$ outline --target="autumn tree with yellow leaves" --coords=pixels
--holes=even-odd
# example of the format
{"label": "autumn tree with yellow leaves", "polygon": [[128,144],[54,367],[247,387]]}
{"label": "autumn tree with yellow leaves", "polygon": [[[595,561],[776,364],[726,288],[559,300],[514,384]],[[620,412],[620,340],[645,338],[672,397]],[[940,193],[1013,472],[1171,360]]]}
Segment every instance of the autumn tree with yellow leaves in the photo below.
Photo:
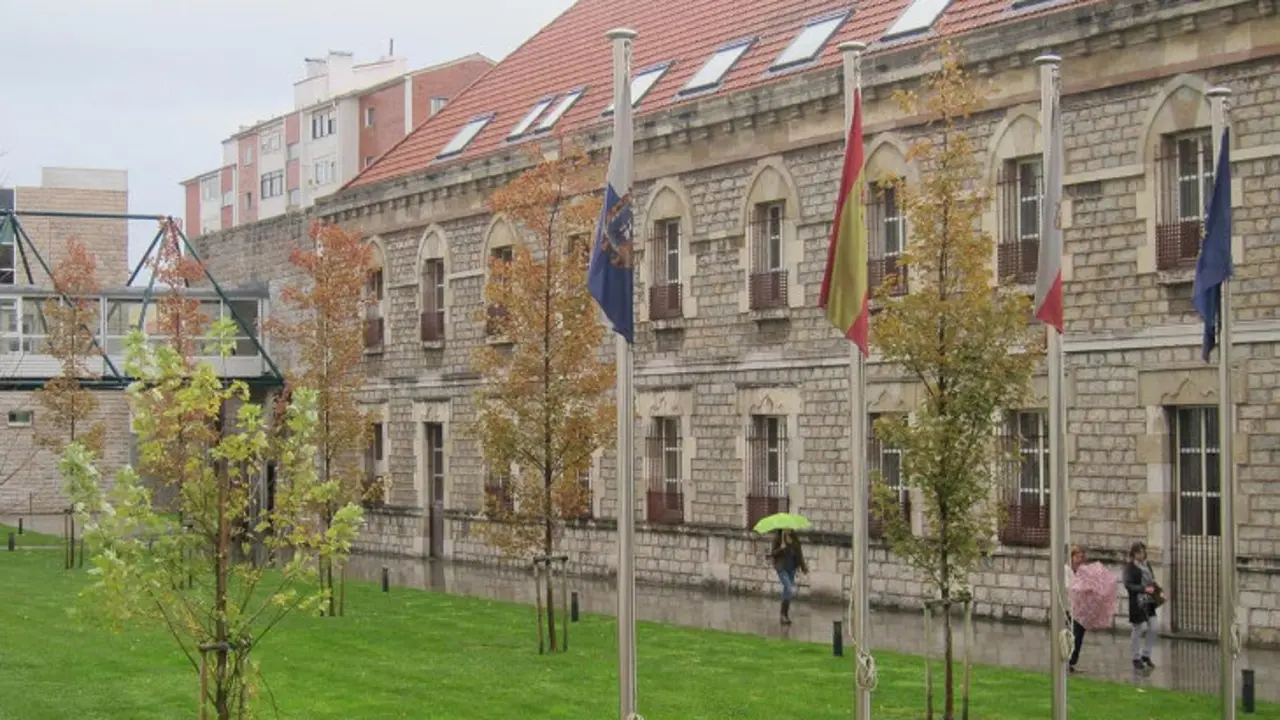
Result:
{"label": "autumn tree with yellow leaves", "polygon": [[81,240],[71,238],[67,243],[65,256],[56,262],[51,272],[53,288],[57,294],[44,302],[42,306],[47,339],[44,352],[58,361],[61,371],[34,394],[43,409],[40,428],[34,437],[38,445],[58,456],[69,442],[79,442],[94,453],[101,453],[105,434],[105,424],[92,420],[99,407],[96,395],[84,386],[83,381],[99,378],[101,372],[90,366],[95,360],[101,361],[103,351],[94,343],[94,330],[99,324],[99,285],[96,275],[96,260]]}
{"label": "autumn tree with yellow leaves", "polygon": [[[474,426],[488,470],[485,511],[492,521],[485,530],[488,542],[510,557],[551,557],[566,520],[582,516],[590,502],[590,490],[581,480],[590,470],[593,453],[614,437],[613,364],[601,360],[604,332],[586,284],[591,235],[601,208],[596,195],[603,173],[586,154],[576,150],[540,162],[491,196],[489,210],[508,219],[518,238],[509,260],[491,257],[481,321],[487,322],[492,338],[475,353],[473,366],[484,380],[476,398],[478,416]],[[545,593],[551,650],[556,651],[554,596],[549,582]]]}
{"label": "autumn tree with yellow leaves", "polygon": [[[320,482],[335,486],[335,492],[313,506],[322,528],[329,528],[337,512],[348,503],[359,503],[365,496],[363,454],[370,440],[370,429],[365,412],[359,406],[358,397],[365,383],[363,364],[365,311],[370,300],[364,291],[372,255],[371,246],[357,233],[332,224],[314,223],[309,230],[311,248],[293,248],[289,261],[302,277],[301,282],[285,286],[281,298],[286,310],[282,318],[267,322],[266,328],[298,355],[295,370],[288,375],[288,389],[309,388],[315,391],[318,420],[314,433]],[[344,581],[331,559],[321,558],[320,582],[327,595],[327,613],[332,616],[342,612],[336,591]],[[340,576],[335,588],[335,571]]]}
{"label": "autumn tree with yellow leaves", "polygon": [[918,385],[921,398],[912,418],[888,417],[876,422],[875,433],[886,445],[902,449],[902,483],[916,490],[923,503],[925,532],[917,536],[900,510],[898,492],[879,486],[873,499],[893,551],[928,578],[944,611],[945,651],[945,701],[942,718],[955,718],[951,608],[968,594],[970,573],[990,548],[996,520],[992,498],[1003,451],[995,441],[1000,416],[1006,409],[1022,407],[1029,396],[1032,375],[1040,357],[1041,336],[1028,323],[1031,301],[1011,288],[993,286],[993,240],[981,228],[982,215],[990,203],[990,189],[965,126],[983,104],[983,92],[963,68],[963,58],[955,47],[945,43],[940,50],[941,67],[924,80],[919,91],[898,94],[905,115],[928,118],[924,136],[912,146],[906,159],[920,169],[918,185],[901,184],[897,191],[910,231],[904,260],[910,271],[910,294],[893,298],[887,285],[876,290],[881,309],[872,317],[872,338],[885,360],[898,366]]}

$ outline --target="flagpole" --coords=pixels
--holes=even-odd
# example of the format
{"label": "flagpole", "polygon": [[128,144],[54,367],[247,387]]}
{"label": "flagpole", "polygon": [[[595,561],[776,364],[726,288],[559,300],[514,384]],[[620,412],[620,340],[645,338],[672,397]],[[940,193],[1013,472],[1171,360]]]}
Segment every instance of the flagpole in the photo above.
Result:
{"label": "flagpole", "polygon": [[[618,430],[617,447],[618,483],[618,578],[617,582],[618,602],[617,620],[618,628],[619,720],[632,720],[637,717],[637,694],[635,622],[634,517],[635,513],[633,383],[633,346],[620,334],[616,334],[616,399]],[[612,43],[613,63],[614,132],[618,134],[620,123],[631,121],[629,94],[631,45],[638,33],[628,29],[613,29],[606,34]],[[627,162],[628,174],[632,165]],[[626,177],[628,188],[631,178]]]}
{"label": "flagpole", "polygon": [[[852,542],[852,571],[851,598],[852,614],[850,631],[855,653],[854,688],[854,720],[869,720],[871,716],[871,690],[859,670],[869,646],[869,575],[867,555],[869,509],[867,475],[865,392],[866,378],[864,356],[856,343],[850,343],[851,355],[851,483],[853,515]],[[844,42],[838,46],[843,58],[845,111],[845,135],[847,139],[853,121],[855,96],[861,85],[861,54],[867,45],[860,42]]]}
{"label": "flagpole", "polygon": [[[1050,466],[1049,470],[1050,550],[1049,561],[1050,583],[1051,672],[1053,683],[1052,720],[1068,720],[1067,669],[1064,654],[1067,609],[1063,601],[1066,592],[1063,565],[1065,561],[1067,492],[1065,487],[1066,465],[1064,452],[1065,440],[1065,417],[1063,393],[1064,362],[1061,333],[1053,326],[1046,326],[1047,337],[1048,409]],[[1061,148],[1057,138],[1058,127],[1053,112],[1059,101],[1059,70],[1061,59],[1054,55],[1044,55],[1035,59],[1041,74],[1041,123],[1043,143],[1042,186],[1046,191],[1050,183],[1061,179],[1048,176],[1054,167],[1060,171],[1062,158],[1053,156]],[[1059,208],[1042,201],[1041,242],[1045,241],[1045,231],[1056,226]]]}
{"label": "flagpole", "polygon": [[[1234,667],[1238,640],[1236,636],[1236,542],[1234,512],[1235,490],[1235,468],[1233,446],[1233,435],[1236,428],[1231,378],[1232,350],[1231,280],[1229,276],[1222,281],[1219,311],[1220,327],[1218,342],[1219,352],[1219,409],[1220,517],[1220,616],[1219,623],[1221,712],[1223,720],[1234,720],[1236,713]],[[1230,90],[1224,87],[1215,87],[1206,92],[1211,108],[1213,159],[1215,169],[1223,148],[1218,147],[1226,124],[1226,111]]]}

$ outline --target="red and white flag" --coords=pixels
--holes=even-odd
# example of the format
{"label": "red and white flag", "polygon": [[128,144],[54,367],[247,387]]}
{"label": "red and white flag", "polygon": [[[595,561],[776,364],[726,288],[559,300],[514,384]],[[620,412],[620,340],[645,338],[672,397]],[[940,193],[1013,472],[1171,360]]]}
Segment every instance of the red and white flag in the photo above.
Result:
{"label": "red and white flag", "polygon": [[1063,194],[1063,134],[1059,88],[1055,87],[1052,97],[1046,134],[1047,159],[1044,169],[1044,194],[1034,303],[1035,317],[1061,334],[1063,330],[1062,266],[1063,240],[1061,222],[1061,206]]}

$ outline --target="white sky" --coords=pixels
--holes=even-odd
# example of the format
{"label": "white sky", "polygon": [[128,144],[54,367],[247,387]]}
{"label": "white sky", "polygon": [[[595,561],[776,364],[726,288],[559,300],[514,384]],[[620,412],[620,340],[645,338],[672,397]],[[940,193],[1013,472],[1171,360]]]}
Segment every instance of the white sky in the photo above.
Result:
{"label": "white sky", "polygon": [[[385,55],[393,37],[396,50],[414,69],[478,51],[498,61],[572,4],[571,0],[221,0],[0,0],[0,25],[5,31],[0,47],[0,67],[4,68],[0,120],[0,183],[11,186],[39,185],[41,166],[124,169],[129,172],[131,212],[183,216],[181,180],[220,166],[221,140],[245,125],[291,110],[293,82],[303,76],[303,57],[324,55],[328,49],[353,51],[358,63]],[[131,262],[138,261],[155,231],[154,223],[131,223]]]}

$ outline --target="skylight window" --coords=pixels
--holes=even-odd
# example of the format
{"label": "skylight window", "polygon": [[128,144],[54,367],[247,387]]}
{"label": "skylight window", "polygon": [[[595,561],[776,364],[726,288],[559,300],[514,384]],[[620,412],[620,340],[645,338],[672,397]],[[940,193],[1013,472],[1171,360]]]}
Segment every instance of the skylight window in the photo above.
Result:
{"label": "skylight window", "polygon": [[526,133],[533,124],[553,102],[555,98],[554,96],[549,96],[537,102],[525,117],[515,126],[508,136],[508,138],[516,138]]}
{"label": "skylight window", "polygon": [[753,41],[749,39],[735,42],[718,49],[702,67],[689,81],[680,93],[690,93],[711,88],[721,83],[726,74],[749,48]]}
{"label": "skylight window", "polygon": [[949,4],[951,0],[914,0],[884,35],[884,39],[892,39],[925,31],[929,29]]}
{"label": "skylight window", "polygon": [[821,17],[808,22],[792,42],[775,60],[770,69],[775,70],[810,62],[816,59],[832,36],[848,16],[848,11],[837,14]]}
{"label": "skylight window", "polygon": [[550,130],[561,118],[576,102],[585,92],[585,88],[580,88],[572,91],[563,98],[559,102],[550,113],[543,118],[536,128],[536,132],[544,132]]}
{"label": "skylight window", "polygon": [[464,125],[452,139],[436,157],[441,158],[458,154],[464,151],[472,140],[493,120],[493,114],[474,118]]}
{"label": "skylight window", "polygon": [[[630,90],[633,108],[639,104],[656,83],[668,69],[669,65],[664,64],[641,71],[633,77]],[[614,106],[612,101],[603,113],[608,114],[613,112]]]}

